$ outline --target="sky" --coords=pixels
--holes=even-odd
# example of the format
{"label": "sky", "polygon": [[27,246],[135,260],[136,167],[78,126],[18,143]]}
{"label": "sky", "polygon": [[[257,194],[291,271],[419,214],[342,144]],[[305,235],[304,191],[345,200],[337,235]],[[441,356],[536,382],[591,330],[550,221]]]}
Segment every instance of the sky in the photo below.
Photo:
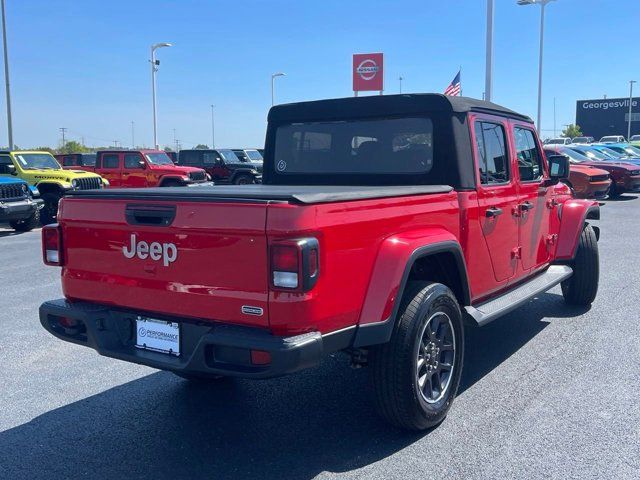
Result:
{"label": "sky", "polygon": [[[398,76],[403,76],[403,92],[442,92],[462,67],[462,95],[483,98],[485,70],[486,0],[294,0],[106,0],[6,0],[10,74],[15,144],[23,148],[61,145],[61,127],[65,127],[67,140],[83,141],[89,146],[132,145],[132,121],[135,145],[152,145],[152,111],[149,55],[151,43],[171,42],[174,46],[158,50],[160,64],[157,76],[158,132],[160,146],[173,146],[176,137],[185,149],[200,143],[211,145],[211,107],[214,103],[216,147],[262,147],[271,100],[271,73],[283,71],[287,75],[276,79],[276,103],[351,96],[351,54],[382,51],[385,56],[385,94],[398,93]],[[629,79],[640,79],[640,54],[637,38],[640,22],[640,0],[557,0],[546,6],[542,126],[544,136],[553,136],[554,125],[553,103],[556,98],[556,129],[575,121],[575,101],[581,99],[629,96]],[[518,6],[515,0],[495,0],[493,101],[536,118],[540,6]],[[0,94],[0,144],[7,144],[5,96]]]}

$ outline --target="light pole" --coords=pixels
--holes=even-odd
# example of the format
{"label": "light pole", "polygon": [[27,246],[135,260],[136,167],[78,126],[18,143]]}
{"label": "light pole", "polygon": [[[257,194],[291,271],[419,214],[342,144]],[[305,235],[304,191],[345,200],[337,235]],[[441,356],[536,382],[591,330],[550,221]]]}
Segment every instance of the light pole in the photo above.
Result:
{"label": "light pole", "polygon": [[487,20],[486,43],[486,54],[485,77],[485,90],[483,99],[491,102],[492,88],[493,51],[493,36],[494,0],[487,0]]}
{"label": "light pole", "polygon": [[155,149],[158,149],[159,147],[157,139],[157,128],[156,105],[156,82],[155,75],[158,69],[159,61],[156,60],[155,52],[159,48],[167,47],[171,47],[173,44],[164,42],[162,43],[158,43],[151,46],[151,64],[152,86],[153,115],[153,142]]}
{"label": "light pole", "polygon": [[214,113],[214,109],[215,105],[211,104],[211,118],[212,138],[212,148],[215,149],[215,132]]}
{"label": "light pole", "polygon": [[282,72],[278,72],[271,75],[271,93],[272,107],[274,104],[274,82],[276,77],[286,76],[286,74]]}
{"label": "light pole", "polygon": [[403,77],[401,76],[400,75],[398,79],[399,81],[399,93],[402,94],[402,85]]}
{"label": "light pole", "polygon": [[14,149],[13,139],[12,120],[10,90],[9,67],[8,51],[6,29],[5,1],[1,0],[3,37],[4,61],[6,96],[7,122],[8,134],[8,146],[10,150]]}
{"label": "light pole", "polygon": [[539,60],[538,85],[538,95],[537,118],[537,124],[538,132],[541,132],[541,102],[542,80],[543,52],[544,28],[544,13],[546,4],[555,0],[517,0],[517,5],[534,5],[536,4],[541,5],[540,30]]}
{"label": "light pole", "polygon": [[629,107],[628,129],[627,138],[628,142],[631,136],[632,114],[633,91],[633,84],[637,82],[634,80],[630,80],[629,82],[630,86]]}
{"label": "light pole", "polygon": [[135,148],[135,143],[134,126],[134,121],[131,121],[131,135],[132,143],[131,141],[132,148]]}

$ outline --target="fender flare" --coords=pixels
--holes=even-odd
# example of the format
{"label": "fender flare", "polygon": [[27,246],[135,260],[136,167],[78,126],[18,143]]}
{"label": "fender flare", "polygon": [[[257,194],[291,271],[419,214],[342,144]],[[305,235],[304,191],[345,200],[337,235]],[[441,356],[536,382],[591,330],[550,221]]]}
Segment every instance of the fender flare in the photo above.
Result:
{"label": "fender flare", "polygon": [[168,175],[161,176],[158,183],[159,186],[164,186],[165,183],[169,181],[174,182],[174,181],[180,184],[181,185],[185,185],[191,182],[186,182],[179,176],[178,176],[170,174]]}
{"label": "fender flare", "polygon": [[367,292],[357,329],[353,342],[353,348],[386,343],[390,340],[397,318],[404,292],[413,266],[417,260],[430,256],[445,253],[452,254],[456,264],[461,283],[461,307],[472,304],[466,266],[461,246],[450,233],[451,239],[443,239],[419,246],[413,249],[406,259],[405,265],[395,293],[393,284],[389,285],[393,301],[391,313],[386,319],[369,322],[363,321],[367,315],[371,313],[371,309],[367,309],[367,302],[371,294],[371,285]]}
{"label": "fender flare", "polygon": [[[594,201],[573,199],[565,202],[558,210],[558,214],[560,218],[560,225],[555,260],[558,261],[572,261],[575,257],[577,249],[579,237],[587,220],[600,220],[600,207],[598,202]],[[596,229],[597,238],[599,239],[599,229]]]}

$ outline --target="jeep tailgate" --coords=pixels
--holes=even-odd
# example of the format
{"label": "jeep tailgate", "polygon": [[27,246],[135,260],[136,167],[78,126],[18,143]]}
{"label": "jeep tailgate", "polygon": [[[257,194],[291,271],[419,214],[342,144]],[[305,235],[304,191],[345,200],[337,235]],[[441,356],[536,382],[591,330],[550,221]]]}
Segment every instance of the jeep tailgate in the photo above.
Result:
{"label": "jeep tailgate", "polygon": [[[268,327],[267,294],[267,250],[265,230],[267,202],[215,202],[144,200],[133,200],[101,197],[80,199],[68,197],[61,202],[59,221],[62,229],[64,264],[62,272],[63,292],[68,299],[89,301],[147,312],[264,327]],[[255,307],[244,310],[252,313],[243,313],[243,306]]]}

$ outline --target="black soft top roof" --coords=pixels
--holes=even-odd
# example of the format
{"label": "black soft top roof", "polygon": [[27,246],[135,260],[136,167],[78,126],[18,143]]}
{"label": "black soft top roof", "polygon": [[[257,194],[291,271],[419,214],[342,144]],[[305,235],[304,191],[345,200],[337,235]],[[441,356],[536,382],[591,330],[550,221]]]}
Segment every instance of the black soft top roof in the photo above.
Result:
{"label": "black soft top roof", "polygon": [[324,120],[352,118],[414,114],[432,111],[458,113],[464,113],[474,111],[505,116],[533,123],[531,118],[499,105],[489,102],[468,97],[456,97],[430,93],[404,94],[358,97],[351,97],[284,104],[272,107],[268,116],[268,121],[277,123],[296,122],[311,120]]}

